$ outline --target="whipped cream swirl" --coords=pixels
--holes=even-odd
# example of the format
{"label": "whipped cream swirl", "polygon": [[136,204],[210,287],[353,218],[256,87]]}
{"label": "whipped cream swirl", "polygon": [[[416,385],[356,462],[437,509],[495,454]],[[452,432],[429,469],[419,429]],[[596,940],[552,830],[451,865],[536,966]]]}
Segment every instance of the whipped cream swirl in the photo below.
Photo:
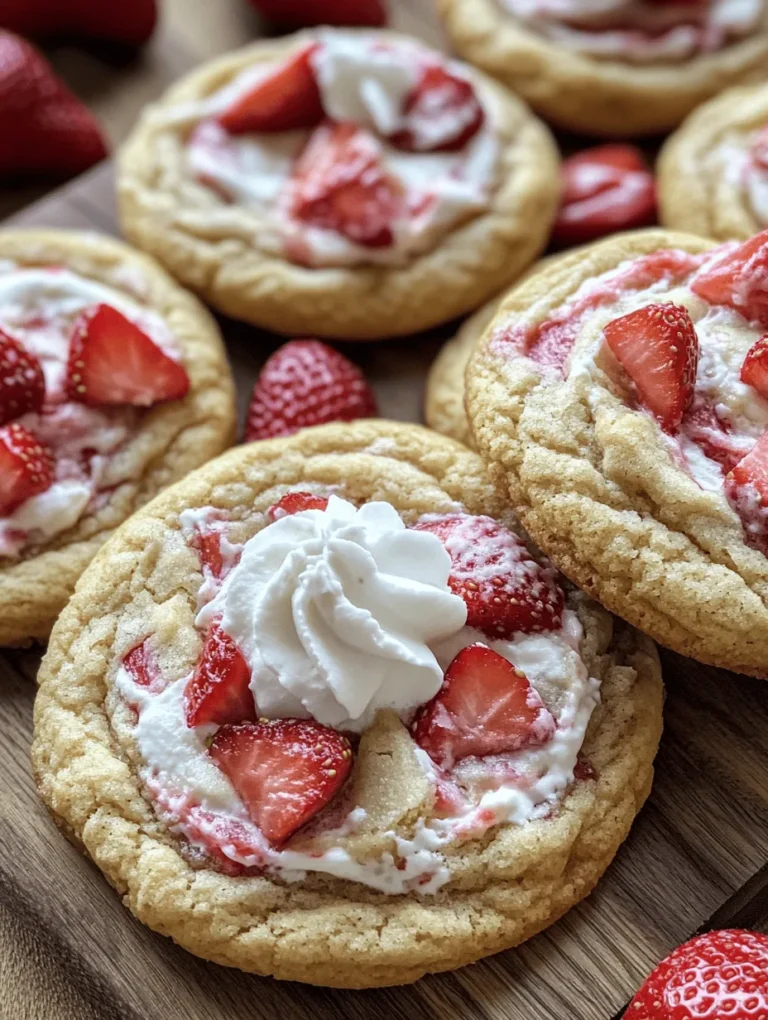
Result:
{"label": "whipped cream swirl", "polygon": [[222,628],[235,640],[252,668],[251,688],[260,715],[268,717],[312,717],[327,726],[358,732],[367,728],[380,708],[392,708],[404,718],[439,691],[444,673],[430,646],[458,632],[466,622],[466,604],[447,588],[451,559],[438,538],[428,533],[408,530],[394,508],[385,502],[372,502],[359,508],[333,495],[326,511],[309,510],[277,520],[246,543],[241,560],[227,578],[216,598],[202,609],[197,621],[204,627],[220,615]]}

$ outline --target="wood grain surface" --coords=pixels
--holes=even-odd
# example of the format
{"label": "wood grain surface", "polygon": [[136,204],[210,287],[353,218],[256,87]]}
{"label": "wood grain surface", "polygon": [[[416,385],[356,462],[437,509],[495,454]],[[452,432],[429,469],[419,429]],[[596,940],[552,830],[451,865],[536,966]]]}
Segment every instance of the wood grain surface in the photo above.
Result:
{"label": "wood grain surface", "polygon": [[[426,979],[409,988],[362,992],[339,992],[259,979],[200,961],[134,921],[97,870],[58,834],[36,797],[27,762],[38,650],[0,654],[0,1016],[5,1020],[189,1020],[400,1020],[605,1020],[618,1015],[651,966],[673,946],[707,924],[768,926],[768,685],[722,672],[670,654],[663,656],[668,692],[665,732],[654,791],[618,858],[593,896],[548,931],[515,950],[454,973]],[[385,416],[420,421],[424,373],[447,330],[401,342],[345,348],[373,380]],[[83,228],[115,234],[112,169],[105,165],[15,218],[13,224]],[[202,56],[238,42],[250,19],[233,15],[215,35],[213,5],[191,4],[201,21],[176,38],[164,31],[152,51],[162,73],[153,88],[191,63],[190,51]],[[241,414],[260,364],[277,343],[273,337],[229,321],[222,323],[238,381]],[[426,1],[401,0],[394,24],[432,41],[438,39]],[[170,0],[169,7],[177,15],[187,0]]]}

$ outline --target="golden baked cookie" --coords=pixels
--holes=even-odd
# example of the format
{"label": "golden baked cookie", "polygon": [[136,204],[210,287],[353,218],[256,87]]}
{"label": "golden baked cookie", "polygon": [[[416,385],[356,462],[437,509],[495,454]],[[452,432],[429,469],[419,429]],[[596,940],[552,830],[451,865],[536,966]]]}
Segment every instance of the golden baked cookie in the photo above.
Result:
{"label": "golden baked cookie", "polygon": [[[445,343],[432,365],[426,381],[424,414],[427,425],[436,431],[448,436],[472,448],[473,441],[464,406],[464,380],[465,370],[475,344],[492,320],[504,295],[499,295],[484,305],[463,323],[455,336]],[[565,256],[554,255],[540,260],[513,286],[518,286],[549,263]]]}
{"label": "golden baked cookie", "polygon": [[765,540],[763,460],[768,422],[768,387],[763,379],[768,308],[760,266],[768,266],[768,231],[739,246],[713,244],[689,235],[650,230],[618,236],[583,250],[578,257],[550,267],[510,294],[476,348],[467,370],[467,409],[476,444],[494,480],[507,489],[525,528],[565,574],[606,606],[666,646],[705,662],[753,675],[768,676],[768,545]]}
{"label": "golden baked cookie", "polygon": [[45,230],[14,230],[0,232],[0,507],[0,645],[46,638],[54,621],[71,594],[78,577],[110,533],[153,495],[225,449],[234,433],[234,393],[220,332],[208,312],[149,258],[116,241],[95,234]]}
{"label": "golden baked cookie", "polygon": [[688,231],[719,240],[745,239],[768,227],[768,84],[730,89],[698,108],[666,143],[660,155],[658,167],[658,186],[660,211],[663,224],[671,229]]}
{"label": "golden baked cookie", "polygon": [[696,0],[692,3],[662,4],[644,0],[437,0],[437,7],[457,53],[517,91],[541,116],[564,128],[595,135],[641,135],[667,131],[677,126],[696,106],[730,86],[768,79],[768,4],[760,0],[735,5],[731,0]]}
{"label": "golden baked cookie", "polygon": [[177,278],[227,314],[282,333],[370,339],[414,333],[472,310],[521,273],[545,246],[559,197],[558,154],[547,130],[515,95],[473,68],[454,62],[414,39],[393,33],[322,29],[264,41],[210,62],[186,77],[146,111],[120,155],[118,177],[120,219],[126,236],[158,258]]}
{"label": "golden baked cookie", "polygon": [[[43,798],[60,827],[90,855],[138,918],[201,957],[263,975],[340,987],[368,987],[409,982],[517,944],[548,925],[589,893],[612,859],[649,791],[661,727],[662,683],[653,644],[569,588],[501,522],[514,526],[475,453],[417,425],[362,421],[318,428],[234,449],[161,495],[129,521],[96,556],[54,629],[39,679],[32,766]],[[484,714],[485,724],[465,711],[468,703]]]}

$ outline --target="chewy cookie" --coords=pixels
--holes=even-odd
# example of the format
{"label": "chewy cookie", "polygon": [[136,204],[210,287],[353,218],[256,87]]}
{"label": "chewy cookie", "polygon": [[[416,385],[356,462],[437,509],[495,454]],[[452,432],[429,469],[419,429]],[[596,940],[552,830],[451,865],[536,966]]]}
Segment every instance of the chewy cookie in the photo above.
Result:
{"label": "chewy cookie", "polygon": [[696,106],[732,85],[768,79],[768,3],[764,0],[687,0],[660,3],[655,0],[438,0],[437,6],[457,52],[519,93],[541,115],[564,128],[595,135],[641,135],[670,130],[678,125]]}
{"label": "chewy cookie", "polygon": [[159,491],[222,451],[230,443],[234,429],[234,391],[220,334],[211,316],[152,260],[115,241],[95,234],[38,230],[0,232],[0,568],[0,645],[45,638],[82,572],[110,532]]}
{"label": "chewy cookie", "polygon": [[450,969],[522,941],[551,923],[590,891],[610,862],[649,790],[661,724],[662,688],[653,644],[568,587],[522,543],[475,453],[419,426],[363,421],[321,427],[234,449],[164,493],[127,523],[94,560],[55,628],[40,674],[33,759],[41,794],[60,826],[91,855],[139,919],[207,959],[262,974],[341,987],[367,987],[412,981],[428,972]]}
{"label": "chewy cookie", "polygon": [[768,227],[768,84],[730,89],[695,111],[665,145],[660,156],[658,176],[660,210],[663,224],[672,229],[688,231],[719,240],[746,239]]}
{"label": "chewy cookie", "polygon": [[370,339],[413,333],[472,310],[517,276],[544,248],[559,196],[558,154],[548,133],[515,95],[474,69],[451,60],[414,39],[392,33],[321,29],[284,38],[259,42],[198,69],[147,110],[121,155],[118,183],[121,222],[126,235],[160,259],[174,275],[227,314],[282,333]]}
{"label": "chewy cookie", "polygon": [[768,675],[768,543],[766,536],[768,389],[766,367],[768,231],[744,243],[719,246],[689,235],[653,230],[619,236],[581,251],[577,257],[552,266],[509,295],[476,348],[466,374],[466,403],[474,438],[494,480],[506,487],[526,529],[566,575],[611,609],[665,645],[702,661],[758,676]]}

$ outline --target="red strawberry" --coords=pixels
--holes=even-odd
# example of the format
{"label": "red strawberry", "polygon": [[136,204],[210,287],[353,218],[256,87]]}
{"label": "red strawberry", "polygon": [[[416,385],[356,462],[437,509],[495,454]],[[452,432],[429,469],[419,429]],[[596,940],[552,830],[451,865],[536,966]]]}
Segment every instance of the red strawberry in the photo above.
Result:
{"label": "red strawberry", "polygon": [[101,304],[84,311],[75,323],[70,344],[67,385],[67,394],[70,399],[90,406],[124,404],[146,407],[165,401],[181,399],[189,392],[189,379],[182,365],[168,356],[137,326],[112,306]]}
{"label": "red strawberry", "polygon": [[209,631],[196,670],[187,683],[184,694],[187,727],[194,727],[207,724],[237,723],[256,719],[256,707],[250,688],[250,669],[233,639],[221,629],[220,624],[216,621]]}
{"label": "red strawberry", "polygon": [[442,768],[449,769],[460,759],[470,756],[480,757],[515,752],[526,746],[538,746],[550,740],[555,730],[554,720],[539,696],[524,674],[502,656],[483,645],[476,644],[463,649],[449,666],[441,689],[434,699],[420,709],[411,727],[414,739]]}
{"label": "red strawberry", "polygon": [[692,401],[698,361],[698,342],[693,323],[686,309],[670,303],[648,305],[606,324],[604,335],[610,349],[636,386],[641,401],[657,418],[665,430],[672,431],[679,427],[685,410]]}
{"label": "red strawberry", "polygon": [[229,778],[245,805],[252,820],[271,843],[279,846],[327,805],[343,785],[351,769],[353,755],[348,740],[339,733],[314,721],[288,719],[224,726],[215,734],[209,753]]}
{"label": "red strawberry", "polygon": [[300,221],[312,226],[340,233],[356,244],[368,247],[385,247],[394,243],[393,225],[401,210],[402,196],[400,187],[394,179],[388,176],[382,162],[378,144],[372,135],[350,123],[328,124],[319,127],[312,135],[296,163],[291,185],[290,206],[292,215]]}
{"label": "red strawberry", "polygon": [[267,512],[268,516],[276,520],[282,517],[313,509],[325,510],[329,504],[327,498],[314,495],[308,492],[290,492],[285,495],[275,504],[271,506]]}
{"label": "red strawberry", "polygon": [[532,559],[522,541],[511,531],[489,517],[454,514],[443,516],[427,516],[414,525],[415,530],[432,532],[442,541],[451,558],[452,563],[449,587],[464,600],[468,609],[467,625],[480,629],[491,638],[508,638],[518,631],[527,633],[555,629],[561,626],[564,601],[563,593],[538,563]]}
{"label": "red strawberry", "polygon": [[561,172],[563,189],[559,214],[553,229],[554,240],[561,245],[581,244],[617,231],[649,225],[656,221],[656,192],[653,174],[648,170],[641,152],[634,146],[611,144],[585,150],[563,161]]}
{"label": "red strawberry", "polygon": [[727,499],[742,521],[746,543],[768,555],[768,432],[765,432],[752,449],[736,465],[726,476],[724,482],[724,491]]}
{"label": "red strawberry", "polygon": [[469,81],[450,72],[439,64],[432,64],[424,68],[419,82],[406,99],[403,112],[407,126],[392,137],[393,144],[408,151],[455,151],[460,149],[478,132],[484,121],[484,112],[472,85]]}
{"label": "red strawberry", "polygon": [[95,38],[138,46],[149,39],[156,25],[157,13],[155,0],[132,0],[128,3],[105,2],[101,0],[0,0],[0,26],[26,36],[65,36]]}
{"label": "red strawberry", "polygon": [[316,126],[324,118],[320,93],[311,63],[311,57],[317,46],[313,44],[300,50],[265,78],[261,79],[248,93],[234,101],[218,118],[219,123],[232,135],[250,132],[275,132]]}
{"label": "red strawberry", "polygon": [[722,246],[714,259],[708,260],[691,281],[691,289],[710,304],[730,306],[750,320],[768,327],[768,229],[737,246],[731,243]]}
{"label": "red strawberry", "polygon": [[38,50],[26,41],[10,33],[0,31],[0,132],[3,142],[0,152],[0,175],[41,174],[72,175],[82,172],[107,156],[107,148],[99,126],[89,111],[56,75]]}
{"label": "red strawberry", "polygon": [[291,434],[301,428],[334,421],[345,421],[374,416],[377,412],[375,397],[362,372],[339,352],[316,340],[293,340],[280,347],[266,362],[255,385],[248,413],[245,440],[249,441]]}
{"label": "red strawberry", "polygon": [[717,408],[699,396],[684,416],[682,427],[683,433],[700,447],[706,456],[720,464],[725,471],[730,471],[744,457],[745,452],[738,437],[733,436],[729,422],[718,415]]}
{"label": "red strawberry", "polygon": [[47,490],[54,481],[55,459],[52,451],[40,443],[35,435],[19,424],[10,424],[0,429],[0,514],[6,515],[11,513],[26,500]]}
{"label": "red strawberry", "polygon": [[39,411],[42,407],[45,396],[45,380],[39,360],[18,341],[0,330],[0,425],[4,425],[30,411]]}
{"label": "red strawberry", "polygon": [[757,1020],[768,1015],[768,936],[743,930],[726,930],[712,932],[696,937],[673,951],[651,974],[633,1000],[624,1015],[632,1020],[750,1020]]}
{"label": "red strawberry", "polygon": [[122,665],[136,684],[149,688],[156,687],[159,679],[159,668],[155,656],[146,639],[125,654],[122,660]]}
{"label": "red strawberry", "polygon": [[745,357],[740,374],[741,381],[753,387],[764,397],[768,398],[768,334],[757,341],[750,349]]}
{"label": "red strawberry", "polygon": [[386,11],[382,0],[251,0],[252,4],[262,15],[275,23],[288,28],[297,28],[323,24],[379,27],[386,24]]}

